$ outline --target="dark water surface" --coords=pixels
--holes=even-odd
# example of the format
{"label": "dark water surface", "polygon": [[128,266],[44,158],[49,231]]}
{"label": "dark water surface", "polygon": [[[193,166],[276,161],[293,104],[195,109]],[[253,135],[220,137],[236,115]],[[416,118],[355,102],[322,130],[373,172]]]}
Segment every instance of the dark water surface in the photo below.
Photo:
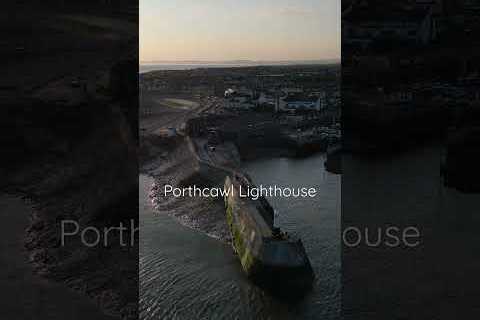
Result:
{"label": "dark water surface", "polygon": [[272,159],[259,161],[247,164],[244,168],[257,184],[291,187],[315,186],[319,191],[317,197],[300,199],[286,198],[268,198],[277,213],[277,223],[283,230],[301,237],[315,272],[316,278],[313,290],[303,299],[295,304],[289,304],[275,299],[249,282],[241,271],[241,266],[230,246],[205,235],[182,226],[166,214],[161,212],[155,212],[150,203],[148,193],[153,180],[146,176],[140,176],[140,308],[141,319],[339,319],[340,304],[340,177],[326,172],[323,167],[324,155],[318,155],[304,160],[280,159]]}
{"label": "dark water surface", "polygon": [[[344,155],[342,165],[342,219],[343,229],[352,226],[361,230],[360,245],[351,247],[343,246],[342,255],[342,311],[344,320],[377,319],[467,319],[478,313],[478,271],[480,267],[480,245],[478,229],[480,222],[479,214],[480,194],[465,194],[453,189],[444,187],[441,175],[441,164],[445,151],[443,146],[435,143],[393,155],[372,157]],[[402,231],[407,227],[414,227],[419,231],[418,245],[411,247],[402,244],[391,247],[384,244],[385,227],[395,227]],[[366,243],[367,236],[372,244],[380,238],[379,245],[372,246]],[[369,235],[364,232],[368,227]]]}

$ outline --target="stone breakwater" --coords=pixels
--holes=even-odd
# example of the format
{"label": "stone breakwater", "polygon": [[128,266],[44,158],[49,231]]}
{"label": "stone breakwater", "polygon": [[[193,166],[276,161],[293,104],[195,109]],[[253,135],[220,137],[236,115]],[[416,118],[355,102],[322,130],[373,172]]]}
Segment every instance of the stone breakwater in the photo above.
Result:
{"label": "stone breakwater", "polygon": [[151,188],[149,196],[156,211],[160,214],[166,214],[172,217],[184,226],[200,231],[214,238],[229,242],[229,235],[224,216],[223,198],[207,197],[176,197],[172,194],[165,192],[165,185],[170,185],[179,188],[196,185],[200,188],[206,188],[221,187],[222,181],[225,176],[224,172],[202,163],[191,148],[189,141],[185,138],[180,138],[176,143],[171,145],[160,142],[155,145],[157,156],[143,164],[142,171],[155,179]]}
{"label": "stone breakwater", "polygon": [[274,226],[274,210],[263,197],[255,200],[248,197],[240,197],[239,188],[248,186],[255,187],[250,179],[243,175],[236,173],[226,177],[225,188],[230,188],[234,191],[225,198],[225,204],[227,221],[232,237],[232,245],[239,258],[243,269],[247,276],[260,285],[270,289],[274,289],[275,293],[282,295],[302,294],[313,285],[314,275],[309,259],[300,240],[293,239]]}

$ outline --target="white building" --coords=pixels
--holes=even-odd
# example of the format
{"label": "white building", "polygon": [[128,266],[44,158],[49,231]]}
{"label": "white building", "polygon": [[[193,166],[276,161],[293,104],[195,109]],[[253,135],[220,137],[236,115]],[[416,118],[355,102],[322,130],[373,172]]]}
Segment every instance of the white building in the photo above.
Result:
{"label": "white building", "polygon": [[320,111],[326,108],[327,104],[326,95],[327,94],[323,93],[319,96],[306,96],[302,94],[290,94],[283,97],[277,97],[275,107],[276,112],[283,111],[291,112],[300,111]]}

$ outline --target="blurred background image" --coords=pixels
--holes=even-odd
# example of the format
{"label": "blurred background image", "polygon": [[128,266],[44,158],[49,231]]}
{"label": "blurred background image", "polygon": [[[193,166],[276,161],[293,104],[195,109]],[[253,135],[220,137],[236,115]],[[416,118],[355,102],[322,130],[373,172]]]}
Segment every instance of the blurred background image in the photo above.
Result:
{"label": "blurred background image", "polygon": [[[2,217],[2,239],[0,247],[1,319],[137,319],[138,245],[135,240],[128,246],[121,245],[119,232],[111,232],[107,245],[103,245],[103,236],[98,245],[86,246],[97,241],[96,231],[117,227],[122,223],[130,228],[138,222],[137,139],[138,3],[131,1],[16,1],[6,4],[1,14],[2,28],[1,61],[3,75],[0,86],[2,104],[0,122],[2,148],[0,213]],[[80,231],[62,240],[62,224],[66,221],[77,224]]]}

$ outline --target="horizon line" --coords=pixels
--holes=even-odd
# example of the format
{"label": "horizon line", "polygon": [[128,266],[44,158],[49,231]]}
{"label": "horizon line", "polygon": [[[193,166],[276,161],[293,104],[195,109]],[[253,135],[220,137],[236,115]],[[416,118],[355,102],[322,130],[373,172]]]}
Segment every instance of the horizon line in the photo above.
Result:
{"label": "horizon line", "polygon": [[324,62],[322,63],[329,62],[341,62],[341,58],[327,58],[325,59],[310,59],[278,60],[259,60],[243,59],[221,60],[144,60],[146,61],[139,60],[139,64],[165,63],[198,63],[202,64],[213,63],[224,63],[228,64],[235,63],[315,63]]}

